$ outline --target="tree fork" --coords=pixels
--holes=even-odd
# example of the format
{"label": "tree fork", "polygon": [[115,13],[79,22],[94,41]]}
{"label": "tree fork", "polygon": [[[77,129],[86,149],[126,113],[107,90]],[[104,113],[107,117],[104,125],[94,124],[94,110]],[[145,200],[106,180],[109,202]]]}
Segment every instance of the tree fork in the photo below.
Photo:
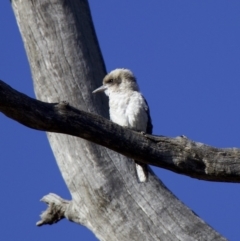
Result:
{"label": "tree fork", "polygon": [[[196,215],[172,194],[154,174],[150,173],[148,182],[143,184],[138,183],[135,176],[134,163],[128,158],[106,148],[73,136],[56,133],[48,132],[47,135],[61,173],[72,196],[71,207],[75,213],[74,222],[88,227],[101,240],[130,240],[135,241],[147,240],[151,241],[162,240],[226,240]],[[50,103],[58,103],[64,100],[77,109],[103,116],[108,117],[107,99],[103,95],[93,96],[92,91],[99,86],[106,72],[105,67],[94,29],[87,0],[27,0],[23,1],[11,0],[12,5],[22,37],[30,65],[34,83],[34,89],[38,100]],[[117,131],[124,132],[130,138],[134,133],[107,121],[106,123],[112,133],[113,128]],[[60,104],[63,108],[57,108],[58,104],[48,104],[47,108],[62,112],[70,107]],[[151,141],[140,134],[136,134],[145,144]],[[25,121],[27,113],[22,112],[20,118]],[[101,122],[105,119],[95,119]],[[90,113],[82,115],[86,117]],[[43,119],[39,118],[43,125]]]}

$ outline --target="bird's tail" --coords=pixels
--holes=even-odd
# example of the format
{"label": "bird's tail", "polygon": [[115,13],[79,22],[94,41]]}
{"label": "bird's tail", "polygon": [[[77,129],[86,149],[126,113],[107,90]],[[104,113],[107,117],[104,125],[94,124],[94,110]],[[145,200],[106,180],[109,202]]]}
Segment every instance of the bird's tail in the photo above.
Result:
{"label": "bird's tail", "polygon": [[139,181],[140,182],[142,183],[147,181],[148,179],[148,165],[146,164],[141,163],[135,160],[136,169],[136,173]]}

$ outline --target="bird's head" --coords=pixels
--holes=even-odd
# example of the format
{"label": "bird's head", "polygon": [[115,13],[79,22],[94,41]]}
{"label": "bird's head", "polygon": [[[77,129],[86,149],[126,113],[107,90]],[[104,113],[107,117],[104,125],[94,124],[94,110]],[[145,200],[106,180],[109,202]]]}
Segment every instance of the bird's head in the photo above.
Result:
{"label": "bird's head", "polygon": [[136,79],[131,71],[127,69],[115,69],[106,75],[103,80],[103,85],[92,92],[95,93],[104,91],[106,95],[110,95],[112,93],[117,92],[138,91],[139,89],[136,80]]}

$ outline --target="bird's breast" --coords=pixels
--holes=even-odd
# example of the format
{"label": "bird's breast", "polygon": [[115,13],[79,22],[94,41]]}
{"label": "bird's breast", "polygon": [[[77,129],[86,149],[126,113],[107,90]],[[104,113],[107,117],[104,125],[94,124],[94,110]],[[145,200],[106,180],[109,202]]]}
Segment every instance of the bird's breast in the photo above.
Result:
{"label": "bird's breast", "polygon": [[148,119],[147,113],[145,108],[146,106],[144,99],[141,94],[141,93],[135,91],[131,93],[120,93],[113,95],[109,96],[110,117],[112,121],[122,126],[124,126],[140,131],[146,131]]}
{"label": "bird's breast", "polygon": [[129,99],[130,98],[120,94],[115,94],[117,95],[111,96],[110,95],[109,104],[110,117],[112,121],[122,126],[129,126],[127,113],[126,112],[126,111],[128,107]]}

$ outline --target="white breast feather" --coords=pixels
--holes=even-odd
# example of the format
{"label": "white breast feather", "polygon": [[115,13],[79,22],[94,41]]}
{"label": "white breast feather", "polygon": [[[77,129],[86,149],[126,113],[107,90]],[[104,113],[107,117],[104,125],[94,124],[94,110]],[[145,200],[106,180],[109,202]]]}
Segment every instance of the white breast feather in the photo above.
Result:
{"label": "white breast feather", "polygon": [[140,131],[146,131],[147,126],[148,118],[146,110],[146,105],[143,97],[140,92],[134,91],[130,94],[131,93],[115,93],[110,95],[109,97],[110,117],[112,121],[122,126],[125,126]]}

